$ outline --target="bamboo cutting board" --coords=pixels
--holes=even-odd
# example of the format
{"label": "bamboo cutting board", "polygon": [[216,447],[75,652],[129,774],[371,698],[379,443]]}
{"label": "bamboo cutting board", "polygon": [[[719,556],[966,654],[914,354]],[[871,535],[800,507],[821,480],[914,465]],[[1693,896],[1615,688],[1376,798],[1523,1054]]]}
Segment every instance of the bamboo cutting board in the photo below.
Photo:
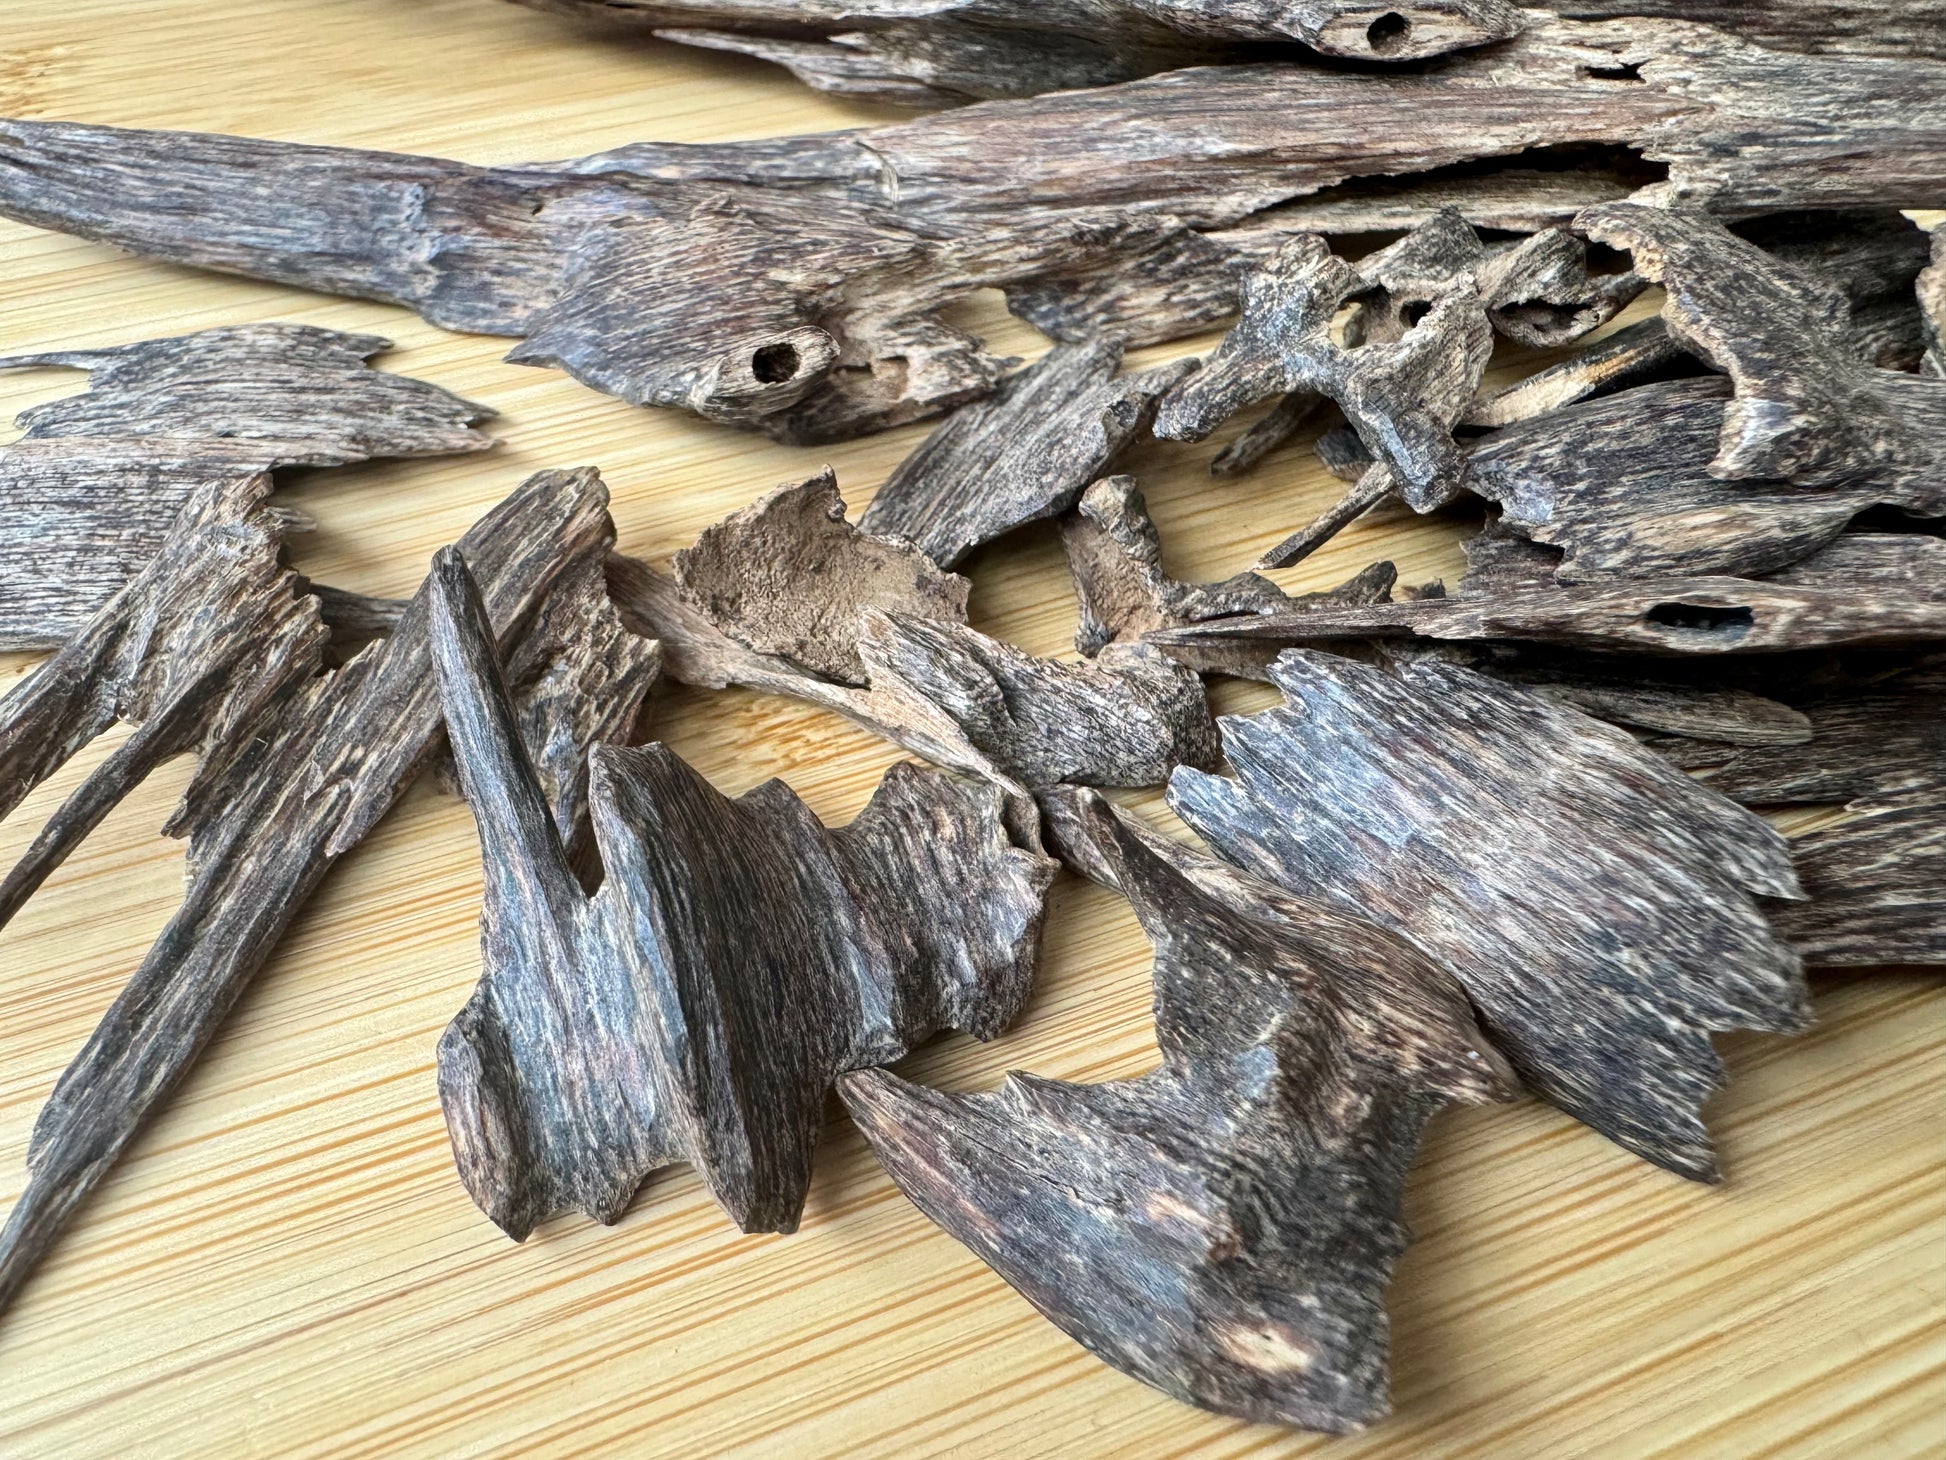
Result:
{"label": "bamboo cutting board", "polygon": [[[454,1179],[432,1078],[435,1039],[477,979],[478,852],[466,809],[425,783],[332,875],[163,1116],[149,1128],[0,1327],[0,1455],[418,1455],[1105,1456],[1904,1456],[1946,1449],[1946,988],[1915,973],[1821,981],[1811,1036],[1724,1041],[1735,1083],[1711,1109],[1729,1180],[1714,1190],[1679,1182],[1535,1104],[1446,1115],[1431,1129],[1407,1208],[1418,1238],[1393,1287],[1397,1416],[1363,1436],[1339,1441],[1229,1421],[1179,1406],[1098,1364],[905,1203],[834,1108],[801,1233],[739,1236],[686,1172],[655,1177],[617,1228],[559,1219],[515,1247],[488,1224]],[[492,0],[7,0],[0,18],[0,114],[221,131],[507,162],[579,154],[640,139],[715,140],[828,128],[884,115],[816,95],[757,63],[596,35]],[[403,311],[174,269],[0,222],[0,353],[124,342],[246,320],[294,320],[388,335],[401,346],[385,363],[498,407],[504,446],[488,457],[359,468],[294,479],[289,497],[320,523],[293,551],[302,571],[352,589],[407,594],[431,555],[532,469],[598,463],[612,487],[623,548],[660,560],[770,485],[832,463],[855,511],[924,427],[812,452],[617,404],[552,373],[500,364],[505,342],[440,333]],[[33,1114],[178,899],[182,849],[155,834],[188,774],[178,761],[122,806],[0,937],[0,1203],[16,1198]],[[901,1067],[927,1084],[989,1089],[1009,1067],[1080,1081],[1130,1076],[1153,1065],[1145,944],[1125,906],[1064,878],[1050,908],[1043,984],[1020,1027],[990,1047],[947,1039]],[[853,817],[896,752],[830,715],[779,700],[675,690],[659,699],[654,730],[730,794],[783,775],[828,822]],[[1337,492],[1300,440],[1237,483],[1206,476],[1218,442],[1132,453],[1179,576],[1213,578],[1238,569]],[[1068,653],[1074,609],[1053,532],[1024,532],[973,560],[975,624],[1043,653]],[[1320,587],[1388,555],[1408,582],[1457,572],[1459,523],[1391,521],[1357,526],[1284,583]],[[122,737],[101,741],[0,827],[0,861],[18,857],[44,816]],[[76,389],[77,376],[0,375],[0,414]],[[1025,354],[1043,343],[983,304],[966,317]],[[1261,707],[1256,686],[1220,688],[1221,709]],[[0,690],[31,665],[0,658]]]}

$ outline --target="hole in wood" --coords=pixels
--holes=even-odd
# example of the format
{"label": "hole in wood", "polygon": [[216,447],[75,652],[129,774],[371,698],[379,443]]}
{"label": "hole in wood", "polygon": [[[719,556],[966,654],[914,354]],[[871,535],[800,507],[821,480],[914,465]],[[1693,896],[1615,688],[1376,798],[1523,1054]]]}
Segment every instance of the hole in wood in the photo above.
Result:
{"label": "hole in wood", "polygon": [[1632,62],[1610,67],[1601,67],[1591,66],[1583,68],[1584,74],[1591,78],[1596,79],[1638,83],[1642,82],[1640,62]]}
{"label": "hole in wood", "polygon": [[1714,634],[1733,639],[1742,637],[1753,626],[1754,616],[1750,607],[1703,605],[1679,602],[1666,602],[1652,606],[1644,616],[1648,623],[1685,631]]}
{"label": "hole in wood", "polygon": [[753,354],[751,365],[753,376],[760,383],[781,383],[792,379],[799,369],[800,357],[795,347],[787,342],[777,342],[760,348]]}
{"label": "hole in wood", "polygon": [[1372,21],[1367,30],[1367,40],[1373,52],[1382,55],[1396,51],[1404,45],[1410,35],[1411,23],[1408,18],[1398,12],[1386,12]]}

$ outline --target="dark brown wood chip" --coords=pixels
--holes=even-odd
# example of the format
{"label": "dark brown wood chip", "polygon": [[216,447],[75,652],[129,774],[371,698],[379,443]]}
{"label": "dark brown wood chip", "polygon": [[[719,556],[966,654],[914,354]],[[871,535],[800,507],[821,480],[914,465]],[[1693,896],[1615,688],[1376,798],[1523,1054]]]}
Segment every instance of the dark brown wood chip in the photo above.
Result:
{"label": "dark brown wood chip", "polygon": [[[401,616],[397,630],[344,665],[298,687],[207,752],[167,833],[190,837],[185,899],[43,1108],[29,1141],[27,1185],[0,1232],[0,1307],[10,1300],[150,1114],[164,1102],[333,863],[361,840],[435,751],[441,739],[424,591]],[[541,473],[487,515],[460,540],[483,586],[492,621],[514,658],[555,586],[599,571],[613,537],[605,490],[594,472]],[[654,673],[654,646],[636,644],[590,676],[581,656],[608,636],[586,627],[560,637],[566,656],[559,675],[533,674],[535,683],[580,678],[576,696],[611,696],[631,713],[601,718],[631,720]],[[561,726],[588,723],[578,708]]]}
{"label": "dark brown wood chip", "polygon": [[183,505],[206,483],[235,483],[284,466],[334,466],[383,457],[429,456],[486,449],[494,440],[473,427],[495,413],[427,383],[369,368],[367,359],[391,347],[387,340],[286,323],[228,327],[101,350],[46,352],[0,359],[0,369],[57,366],[90,371],[87,391],[33,408],[20,416],[23,437],[0,449],[0,649],[52,649],[82,625],[156,553]]}
{"label": "dark brown wood chip", "polygon": [[1454,971],[1481,1012],[1486,1029],[1533,1090],[1622,1145],[1686,1177],[1714,1180],[1717,1168],[1699,1111],[1725,1074],[1709,1035],[1733,1027],[1792,1032],[1810,1018],[1799,961],[1760,910],[1758,897],[1800,897],[1783,839],[1760,818],[1696,783],[1621,732],[1530,692],[1453,666],[1421,661],[1389,671],[1319,653],[1285,653],[1270,671],[1288,706],[1221,722],[1234,780],[1183,769],[1170,778],[1169,805],[1228,861],[1291,890],[1332,901],[1408,937]]}
{"label": "dark brown wood chip", "polygon": [[595,750],[589,794],[604,880],[591,897],[574,876],[499,671],[486,613],[460,553],[447,551],[434,563],[433,648],[455,762],[480,828],[487,890],[481,929],[485,978],[439,1044],[439,1087],[462,1181],[484,1212],[518,1241],[545,1217],[570,1209],[613,1223],[651,1172],[682,1160],[694,1165],[731,1218],[746,1231],[792,1231],[798,1224],[826,1096],[840,1072],[901,1057],[914,1042],[945,1026],[990,1038],[1012,1020],[1031,988],[1051,859],[1014,847],[1003,826],[997,789],[910,764],[893,768],[859,819],[830,833],[778,780],[732,802],[663,746]]}
{"label": "dark brown wood chip", "polygon": [[1782,909],[1776,921],[1813,967],[1838,967],[1906,964],[1946,965],[1946,776],[1851,802],[1847,820],[1794,836],[1791,849],[1809,901]]}
{"label": "dark brown wood chip", "polygon": [[923,1089],[880,1070],[847,1076],[840,1089],[867,1139],[900,1188],[935,1221],[989,1264],[1049,1319],[1111,1365],[1181,1400],[1227,1414],[1330,1431],[1356,1430],[1389,1412],[1387,1282],[1408,1241],[1399,1198],[1424,1123],[1446,1104],[1510,1098],[1515,1083],[1449,975],[1409,944],[1334,907],[1203,871],[1205,860],[1169,847],[1089,796],[1062,816],[1069,854],[1127,895],[1155,948],[1155,1017],[1163,1067],[1137,1080],[1083,1086],[1014,1073],[997,1093],[961,1096]]}

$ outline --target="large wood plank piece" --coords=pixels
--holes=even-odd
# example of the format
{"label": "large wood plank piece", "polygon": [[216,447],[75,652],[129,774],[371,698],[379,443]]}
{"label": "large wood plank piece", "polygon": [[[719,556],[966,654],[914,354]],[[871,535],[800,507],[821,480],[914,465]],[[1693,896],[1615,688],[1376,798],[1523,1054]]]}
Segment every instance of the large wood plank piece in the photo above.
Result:
{"label": "large wood plank piece", "polygon": [[[1946,988],[1924,974],[1814,975],[1811,1032],[1720,1040],[1733,1080],[1708,1111],[1725,1182],[1706,1189],[1657,1170],[1540,1102],[1452,1110],[1432,1120],[1404,1207],[1415,1237],[1390,1290],[1395,1416],[1350,1439],[1244,1424],[1185,1407],[1100,1364],[902,1197],[833,1100],[798,1233],[743,1236],[687,1168],[655,1174],[616,1227],[554,1217],[516,1247],[478,1209],[455,1174],[433,1066],[439,1037],[479,980],[480,855],[471,813],[428,776],[332,871],[160,1117],[145,1130],[0,1325],[0,1456],[500,1456],[1042,1457],[1316,1455],[1338,1460],[1600,1456],[1922,1456],[1946,1449]],[[601,33],[497,0],[7,0],[0,28],[0,116],[212,131],[511,164],[649,140],[720,141],[891,122],[909,114],[816,93],[759,60]],[[0,356],[110,346],[219,325],[288,320],[397,340],[378,364],[498,409],[493,452],[292,474],[278,498],[319,523],[291,543],[295,570],[344,589],[399,598],[415,590],[433,557],[534,470],[599,465],[624,550],[663,567],[706,526],[829,463],[855,518],[931,423],[811,449],[604,397],[555,371],[505,364],[506,341],[441,332],[407,310],[175,268],[0,221]],[[113,811],[0,934],[0,1210],[20,1197],[34,1114],[182,898],[183,847],[155,834],[190,775],[179,758]],[[952,1035],[899,1064],[901,1077],[952,1092],[992,1091],[1009,1068],[1076,1083],[1128,1078],[1156,1067],[1148,942],[1120,897],[1064,876],[1049,905],[1043,978],[1016,1028],[988,1045]],[[1138,438],[1114,463],[1141,484],[1174,580],[1214,583],[1246,567],[1341,495],[1303,428],[1246,474],[1211,480],[1208,465],[1249,423],[1242,417],[1192,447]],[[799,701],[676,687],[657,694],[651,730],[729,797],[781,775],[826,825],[850,824],[900,752],[832,712]],[[1047,521],[968,554],[973,628],[1072,661],[1076,614],[1056,524]],[[1292,594],[1332,588],[1383,556],[1408,584],[1463,572],[1459,522],[1378,511],[1274,579]],[[128,737],[117,728],[76,757],[0,825],[0,867],[13,864],[60,801]],[[1000,354],[1036,355],[1047,343],[982,298],[960,319]],[[73,372],[0,374],[0,419],[82,388]],[[1229,714],[1275,704],[1267,687],[1227,682],[1212,697]],[[1129,352],[1131,371],[1211,347],[1213,338]],[[38,661],[2,655],[0,692]],[[1115,795],[1165,821],[1159,795]],[[1610,328],[1654,315],[1652,292]]]}

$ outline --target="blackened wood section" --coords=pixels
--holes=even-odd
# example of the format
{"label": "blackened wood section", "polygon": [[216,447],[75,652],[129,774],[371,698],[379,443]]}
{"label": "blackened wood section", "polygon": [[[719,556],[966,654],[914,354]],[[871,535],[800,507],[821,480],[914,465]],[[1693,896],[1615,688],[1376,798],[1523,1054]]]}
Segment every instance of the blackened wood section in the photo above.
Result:
{"label": "blackened wood section", "polygon": [[1139,1079],[1089,1087],[1015,1074],[994,1094],[957,1095],[923,1089],[880,1070],[846,1077],[840,1086],[851,1112],[893,1179],[924,1212],[983,1259],[1055,1324],[1111,1365],[1183,1401],[1226,1414],[1329,1431],[1357,1430],[1389,1412],[1387,1282],[1410,1237],[1400,1217],[1400,1194],[1424,1123],[1447,1104],[1511,1098],[1516,1084],[1449,974],[1409,944],[1328,904],[1269,890],[1242,898],[1203,885],[1186,856],[1088,796],[1061,817],[1070,854],[1125,893],[1155,947],[1154,1008],[1162,1068]]}
{"label": "blackened wood section", "polygon": [[1125,376],[1119,375],[1122,347],[1113,340],[1057,346],[1039,362],[1009,378],[991,398],[958,410],[897,467],[860,519],[865,532],[904,536],[944,567],[951,568],[975,547],[1024,523],[1064,513],[1153,417],[1157,402],[1195,366],[1189,360]]}
{"label": "blackened wood section", "polygon": [[[1657,578],[1555,588],[1541,584],[1479,585],[1455,597],[1355,606],[1318,605],[1301,612],[1235,618],[1153,632],[1148,640],[1190,656],[1233,641],[1291,645],[1351,638],[1398,636],[1470,641],[1536,641],[1590,649],[1677,655],[1765,653],[1796,649],[1935,644],[1946,640],[1946,600],[1913,585],[1946,582],[1946,539],[1916,535],[1899,538],[1899,566],[1913,575],[1890,590],[1880,580],[1883,561],[1811,572],[1794,582],[1717,576]],[[1819,562],[1816,553],[1792,571]]]}
{"label": "blackened wood section", "polygon": [[1528,19],[1507,0],[1285,0],[1272,4],[1213,4],[1164,0],[900,0],[889,3],[745,3],[733,0],[521,0],[535,8],[650,29],[661,38],[754,56],[785,67],[815,89],[908,105],[935,105],[1109,84],[1180,66],[1247,55],[1278,43],[1297,43],[1326,55],[1376,62],[1414,61],[1512,36]]}
{"label": "blackened wood section", "polygon": [[[189,836],[189,881],[183,902],[42,1109],[29,1141],[27,1185],[0,1232],[0,1307],[10,1299],[151,1113],[168,1095],[334,862],[362,839],[437,748],[441,726],[423,593],[405,612],[394,634],[270,706],[262,716],[207,753],[166,832]],[[512,648],[529,629],[552,588],[581,565],[600,564],[613,538],[604,489],[594,472],[539,474],[486,516],[460,540],[482,581],[494,626]],[[627,688],[639,698],[639,675]]]}
{"label": "blackened wood section", "polygon": [[1817,274],[1786,263],[1700,214],[1618,203],[1585,211],[1576,223],[1587,235],[1632,252],[1637,270],[1666,288],[1663,318],[1673,337],[1732,377],[1736,393],[1725,413],[1718,451],[1708,469],[1721,477],[1783,479],[1807,486],[1847,486],[1869,479],[1882,500],[1934,516],[1946,509],[1946,384],[1862,363],[1849,340],[1851,305],[1843,290]]}
{"label": "blackened wood section", "polygon": [[316,600],[300,592],[297,577],[280,565],[281,531],[264,506],[270,480],[261,475],[204,486],[186,505],[149,563],[56,653],[0,701],[0,814],[11,813],[29,792],[117,720],[137,726],[134,735],[98,767],[51,815],[27,851],[0,883],[0,925],[4,925],[88,833],[156,766],[175,755],[225,743],[245,732],[277,697],[318,670],[327,637]]}
{"label": "blackened wood section", "polygon": [[1946,780],[1946,659],[1937,655],[1901,664],[1780,666],[1763,687],[1807,719],[1810,735],[1802,741],[1766,745],[1737,745],[1709,743],[1730,738],[1701,729],[1658,725],[1690,738],[1657,740],[1654,747],[1716,790],[1746,804],[1834,803],[1886,793],[1920,780]]}
{"label": "blackened wood section", "polygon": [[1840,967],[1903,964],[1946,965],[1946,776],[1849,803],[1847,820],[1794,836],[1791,849],[1809,901],[1782,909],[1777,921],[1812,967]]}
{"label": "blackened wood section", "polygon": [[1469,404],[1460,423],[1468,426],[1503,427],[1542,416],[1588,399],[1636,385],[1686,359],[1686,354],[1658,318],[1636,322],[1580,349],[1574,355]]}
{"label": "blackened wood section", "polygon": [[1762,573],[1794,563],[1836,539],[1859,512],[1900,492],[1863,477],[1851,487],[1809,488],[1782,480],[1721,477],[1710,469],[1731,397],[1730,383],[1718,375],[1639,386],[1509,426],[1474,444],[1467,463],[1467,488],[1501,506],[1505,526],[1565,551],[1556,573],[1562,584],[1624,578]]}
{"label": "blackened wood section", "polygon": [[1397,574],[1390,563],[1376,563],[1343,586],[1325,593],[1291,596],[1267,579],[1247,571],[1215,584],[1185,583],[1168,577],[1162,566],[1162,541],[1133,477],[1119,476],[1094,483],[1062,524],[1063,545],[1081,611],[1075,645],[1090,658],[1112,642],[1134,639],[1149,631],[1242,613],[1293,611],[1310,602],[1387,602]]}
{"label": "blackened wood section", "polygon": [[89,370],[88,390],[23,412],[23,439],[0,448],[0,649],[54,648],[84,623],[154,555],[184,503],[206,483],[235,483],[284,466],[334,466],[377,458],[448,454],[486,449],[494,441],[474,427],[495,413],[427,383],[373,369],[365,362],[390,346],[384,339],[295,325],[264,324],[223,328],[102,350],[46,352],[0,359],[0,368],[63,367]]}
{"label": "blackened wood section", "polygon": [[970,585],[965,578],[944,571],[906,538],[880,535],[848,525],[833,473],[829,469],[801,483],[782,486],[703,532],[694,545],[674,556],[675,581],[721,630],[755,652],[784,658],[812,672],[851,684],[863,684],[866,672],[855,647],[863,608],[964,623]]}
{"label": "blackened wood section", "polygon": [[330,651],[343,663],[369,644],[394,632],[409,600],[378,597],[305,580],[304,588],[318,599],[323,620],[330,635]]}
{"label": "blackened wood section", "polygon": [[997,789],[936,771],[896,766],[852,826],[829,833],[783,783],[772,781],[736,801],[723,797],[665,747],[595,750],[591,771],[593,822],[605,879],[591,898],[574,877],[499,672],[489,622],[460,554],[445,552],[433,569],[433,645],[456,765],[480,827],[487,891],[481,929],[485,978],[440,1042],[438,1083],[462,1181],[485,1213],[517,1240],[548,1215],[571,1209],[613,1223],[651,1172],[681,1160],[695,1165],[723,1209],[746,1231],[794,1231],[801,1211],[826,1095],[842,1071],[900,1058],[914,1042],[945,1026],[991,1038],[1012,1020],[1031,988],[1051,860],[1010,843]]}
{"label": "blackened wood section", "polygon": [[1924,323],[1913,286],[1929,258],[1929,236],[1899,210],[1860,209],[1818,213],[1792,212],[1765,215],[1736,224],[1734,231],[1789,264],[1837,284],[1849,302],[1847,334],[1859,359],[1883,369],[1916,370],[1924,349]]}
{"label": "blackened wood section", "polygon": [[1184,769],[1170,778],[1169,804],[1227,860],[1293,891],[1334,901],[1406,936],[1451,968],[1481,1011],[1488,1032],[1531,1088],[1622,1145],[1684,1176],[1713,1180],[1717,1169],[1699,1111],[1725,1077],[1709,1035],[1724,1029],[1797,1030],[1810,1013],[1798,960],[1765,919],[1757,898],[1799,896],[1783,840],[1762,819],[1697,784],[1620,731],[1526,691],[1453,666],[1421,661],[1390,671],[1319,653],[1285,653],[1270,671],[1288,706],[1222,722],[1233,780]]}
{"label": "blackened wood section", "polygon": [[[1207,327],[1213,289],[1187,285],[1184,227],[1207,235],[1209,276],[1227,283],[1236,260],[1263,258],[1286,231],[1315,224],[1278,208],[1346,184],[1396,184],[1484,161],[1535,174],[1543,208],[1519,185],[1508,212],[1468,211],[1475,223],[1526,228],[1559,218],[1560,172],[1520,164],[1564,147],[1653,159],[1642,195],[1724,210],[1946,205],[1946,67],[1936,62],[1785,56],[1703,27],[1666,22],[1556,23],[1398,72],[1269,64],[1191,68],[1110,87],[980,104],[898,124],[817,136],[689,147],[647,143],[561,164],[486,169],[444,160],[208,136],[32,122],[0,123],[0,212],[170,260],[410,305],[444,327],[529,336],[514,358],[555,365],[629,401],[681,407],[803,441],[856,434],[949,408],[992,390],[1002,366],[937,311],[983,286],[1038,299],[1034,318],[1059,318],[1044,290],[1065,280],[1086,298],[1089,332],[1151,339]],[[1116,272],[1169,277],[1172,288],[1130,287],[1126,314],[1110,326]],[[1185,313],[1159,324],[1148,317],[1175,292],[1191,299]],[[1425,200],[1454,201],[1438,176]]]}

